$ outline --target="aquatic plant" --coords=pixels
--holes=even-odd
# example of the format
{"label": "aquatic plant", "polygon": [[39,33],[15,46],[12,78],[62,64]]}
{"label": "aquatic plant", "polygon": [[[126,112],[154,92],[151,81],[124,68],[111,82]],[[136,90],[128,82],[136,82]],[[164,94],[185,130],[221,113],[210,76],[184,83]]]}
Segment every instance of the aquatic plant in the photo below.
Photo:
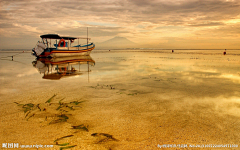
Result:
{"label": "aquatic plant", "polygon": [[[66,98],[63,98],[56,103],[53,102],[54,98],[58,95],[54,94],[53,96],[48,99],[45,103],[33,104],[34,103],[21,104],[17,102],[13,102],[15,103],[22,108],[23,112],[25,113],[25,117],[27,121],[28,120],[33,117],[34,117],[37,112],[45,111],[50,110],[50,111],[56,110],[59,112],[55,113],[55,115],[56,118],[49,122],[48,125],[57,123],[66,122],[69,118],[69,114],[63,114],[63,112],[67,112],[75,110],[75,109],[80,106],[77,106],[85,101],[79,101],[77,100],[69,102],[61,102]],[[45,121],[47,121],[47,116],[46,114]]]}
{"label": "aquatic plant", "polygon": [[[26,120],[28,120],[33,117],[37,114],[42,114],[46,115],[44,120],[46,121],[51,120],[48,124],[49,125],[60,123],[67,122],[69,118],[72,114],[68,111],[73,111],[80,107],[79,105],[86,101],[82,101],[76,100],[69,102],[64,102],[62,101],[66,98],[63,98],[56,103],[56,101],[54,104],[54,98],[58,95],[54,94],[55,95],[51,96],[48,100],[43,103],[34,104],[32,103],[21,104],[17,102],[13,102],[16,103],[21,108],[25,115]],[[54,142],[59,148],[61,150],[68,149],[78,146],[76,145],[72,145],[68,142],[65,142],[59,143],[59,141],[65,139],[65,138],[69,138],[74,136],[73,134],[74,134],[80,131],[84,131],[89,132],[88,125],[82,124],[78,125],[74,125],[70,126],[72,127],[71,129],[76,131],[72,134],[64,136],[56,139]],[[113,141],[119,141],[112,136],[112,135],[105,133],[93,133],[90,135],[98,138],[97,144],[100,144],[104,142]],[[113,89],[112,86],[107,86],[104,86]],[[49,114],[45,112],[49,112],[50,116],[49,118]],[[50,112],[54,112],[55,113],[50,113]],[[67,114],[64,112],[68,112]]]}
{"label": "aquatic plant", "polygon": [[105,142],[110,140],[115,141],[119,141],[117,139],[113,137],[114,136],[109,134],[103,133],[94,133],[90,135],[96,137],[100,138],[99,139],[96,143],[100,143]]}
{"label": "aquatic plant", "polygon": [[51,98],[46,101],[45,103],[50,103],[52,100],[56,95],[55,93]]}
{"label": "aquatic plant", "polygon": [[139,94],[137,93],[130,93],[126,95],[130,95],[133,96]]}
{"label": "aquatic plant", "polygon": [[64,114],[61,115],[57,115],[58,119],[54,120],[53,120],[48,124],[53,124],[63,122],[68,122],[66,121],[70,118]]}
{"label": "aquatic plant", "polygon": [[66,136],[65,136],[58,138],[53,142],[57,143],[55,144],[59,146],[64,146],[66,147],[60,147],[60,150],[72,148],[78,145],[74,145],[66,146],[68,145],[71,143],[65,143],[59,144],[58,141],[60,140],[74,136],[75,135],[68,135]]}
{"label": "aquatic plant", "polygon": [[64,136],[56,139],[54,142],[56,142],[65,138],[71,137],[75,135],[66,135],[68,136]]}
{"label": "aquatic plant", "polygon": [[72,148],[78,145],[73,145],[73,146],[61,147],[60,146],[60,150]]}
{"label": "aquatic plant", "polygon": [[88,127],[83,124],[76,126],[72,126],[72,129],[79,129],[89,132]]}
{"label": "aquatic plant", "polygon": [[68,143],[65,143],[61,144],[56,144],[59,146],[65,146],[70,144]]}
{"label": "aquatic plant", "polygon": [[81,103],[85,101],[72,101],[74,102],[70,102],[70,105],[72,103],[76,105],[80,104]]}

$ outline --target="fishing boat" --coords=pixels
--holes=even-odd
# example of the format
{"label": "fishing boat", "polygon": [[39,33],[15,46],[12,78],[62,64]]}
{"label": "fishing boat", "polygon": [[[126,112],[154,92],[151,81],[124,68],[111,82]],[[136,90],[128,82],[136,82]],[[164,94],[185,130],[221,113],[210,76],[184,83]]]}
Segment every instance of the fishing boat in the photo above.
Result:
{"label": "fishing boat", "polygon": [[[72,37],[65,36],[61,36],[57,34],[46,34],[40,36],[42,40],[37,42],[36,46],[32,49],[32,55],[36,56],[37,57],[60,57],[73,56],[77,56],[90,55],[91,51],[95,48],[95,44],[91,42],[89,42],[90,38]],[[79,40],[82,40],[83,39],[88,41],[84,44],[80,44],[79,45]],[[76,43],[78,43],[74,45],[74,42]],[[77,40],[78,42],[75,42]]]}

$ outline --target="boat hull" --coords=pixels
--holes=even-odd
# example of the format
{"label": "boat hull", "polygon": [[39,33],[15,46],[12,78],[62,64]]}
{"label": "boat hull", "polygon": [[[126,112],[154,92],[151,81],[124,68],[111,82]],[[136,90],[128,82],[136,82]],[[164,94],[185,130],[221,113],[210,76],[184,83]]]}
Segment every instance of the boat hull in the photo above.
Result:
{"label": "boat hull", "polygon": [[71,49],[62,49],[64,48],[60,49],[54,49],[49,52],[45,51],[40,55],[37,57],[54,57],[52,58],[59,57],[64,57],[79,56],[86,56],[90,55],[91,52],[95,47],[95,46],[87,49],[79,50],[75,49],[77,48]]}

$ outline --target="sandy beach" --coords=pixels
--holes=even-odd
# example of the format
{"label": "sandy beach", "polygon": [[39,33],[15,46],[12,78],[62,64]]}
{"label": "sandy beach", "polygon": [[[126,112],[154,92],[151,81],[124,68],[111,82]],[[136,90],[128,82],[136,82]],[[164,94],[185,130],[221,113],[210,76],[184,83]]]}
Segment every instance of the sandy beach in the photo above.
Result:
{"label": "sandy beach", "polygon": [[[228,50],[226,55],[223,55],[223,50],[175,50],[173,54],[170,50],[96,50],[91,53],[91,58],[96,62],[92,67],[82,63],[80,74],[62,78],[58,80],[43,79],[44,74],[40,72],[34,65],[35,58],[28,53],[24,53],[15,57],[13,62],[10,58],[0,59],[0,78],[1,82],[0,89],[0,142],[8,144],[15,143],[16,148],[6,148],[2,145],[0,149],[33,150],[57,150],[62,148],[76,150],[129,150],[190,149],[222,150],[226,149],[237,150],[240,144],[240,113],[240,69],[240,50]],[[41,145],[53,146],[49,148],[21,148],[22,145]],[[1,52],[1,56],[8,56],[12,54]],[[80,67],[75,64],[75,68]]]}

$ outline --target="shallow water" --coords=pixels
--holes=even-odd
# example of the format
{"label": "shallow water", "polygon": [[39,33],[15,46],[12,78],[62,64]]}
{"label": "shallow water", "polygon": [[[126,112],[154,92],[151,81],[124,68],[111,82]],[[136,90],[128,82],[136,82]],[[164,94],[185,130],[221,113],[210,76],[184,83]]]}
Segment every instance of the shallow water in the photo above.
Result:
{"label": "shallow water", "polygon": [[[1,83],[0,87],[1,134],[0,143],[19,143],[19,145],[36,144],[54,145],[54,147],[44,149],[58,149],[62,147],[53,142],[59,138],[69,135],[73,136],[62,139],[57,143],[70,143],[67,145],[76,145],[73,149],[118,149],[158,149],[165,144],[169,144],[176,149],[186,146],[196,145],[219,144],[232,144],[239,145],[240,113],[240,51],[234,50],[227,50],[227,55],[222,55],[222,50],[177,50],[173,53],[169,50],[122,50],[100,51],[94,50],[91,55],[92,60],[86,59],[70,66],[79,71],[75,74],[69,74],[63,73],[59,80],[52,76],[47,79],[46,74],[56,72],[56,66],[51,65],[45,60],[36,64],[35,58],[27,52],[14,56],[14,61],[9,57],[0,59],[0,77]],[[21,104],[32,103],[46,109],[46,111],[32,111],[27,118],[22,108],[13,102]],[[74,110],[66,108],[67,112],[61,109],[57,110],[60,101],[67,104],[74,101],[83,102],[73,107]],[[66,114],[68,120],[52,124],[50,122],[57,119],[55,115]],[[88,130],[73,130],[72,126],[84,125]],[[7,53],[1,52],[1,57],[13,55],[16,53]],[[55,94],[56,95],[52,100],[51,105],[45,102]],[[70,64],[58,64],[64,68]],[[28,119],[32,112],[34,115]]]}

